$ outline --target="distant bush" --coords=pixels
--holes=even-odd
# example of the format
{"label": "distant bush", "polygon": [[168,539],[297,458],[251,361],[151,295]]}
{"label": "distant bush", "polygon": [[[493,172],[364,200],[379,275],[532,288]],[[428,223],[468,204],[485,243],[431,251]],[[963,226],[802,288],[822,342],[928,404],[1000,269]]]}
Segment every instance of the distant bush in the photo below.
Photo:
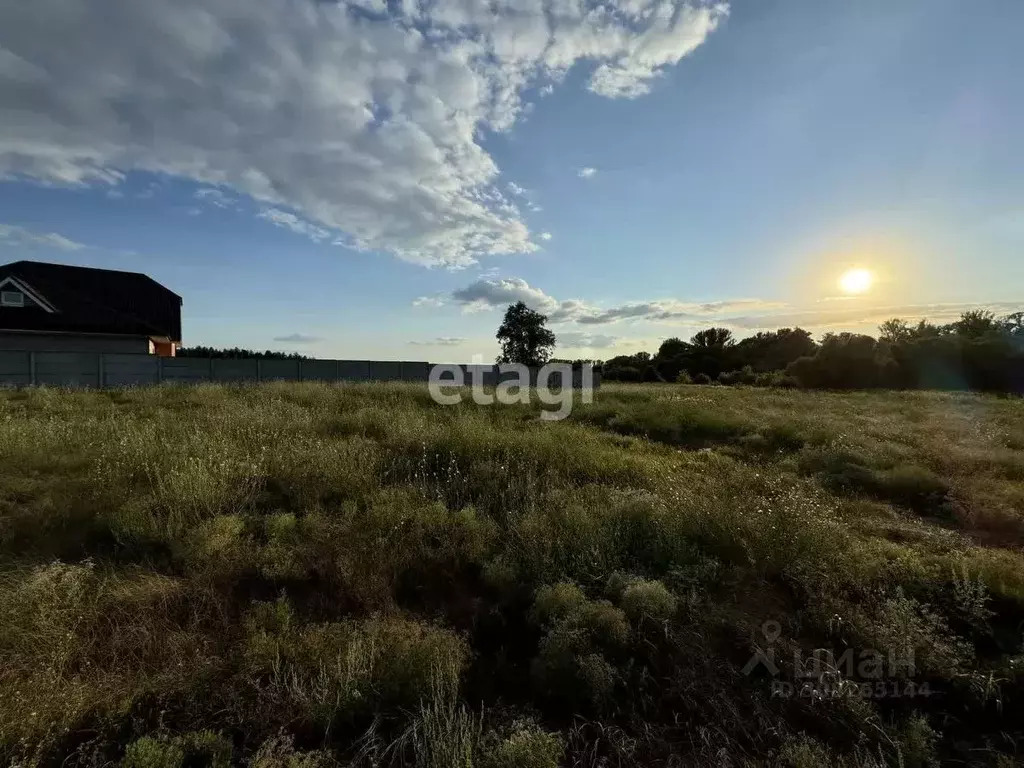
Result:
{"label": "distant bush", "polygon": [[751,366],[748,365],[739,370],[721,373],[718,378],[719,383],[729,386],[742,385],[752,386],[757,380],[757,376]]}
{"label": "distant bush", "polygon": [[799,386],[799,382],[794,378],[781,370],[757,373],[754,378],[753,386],[760,387],[794,388]]}
{"label": "distant bush", "polygon": [[700,385],[708,385],[714,383],[710,376],[704,373],[699,373],[693,377],[693,383]]}

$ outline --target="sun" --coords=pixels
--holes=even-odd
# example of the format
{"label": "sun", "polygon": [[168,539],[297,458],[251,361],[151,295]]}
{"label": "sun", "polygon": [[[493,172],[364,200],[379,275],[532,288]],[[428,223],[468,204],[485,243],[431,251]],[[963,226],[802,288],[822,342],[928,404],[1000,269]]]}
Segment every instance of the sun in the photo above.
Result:
{"label": "sun", "polygon": [[853,295],[866,293],[871,288],[873,281],[873,275],[869,270],[861,268],[852,268],[843,273],[839,280],[839,286],[843,293]]}

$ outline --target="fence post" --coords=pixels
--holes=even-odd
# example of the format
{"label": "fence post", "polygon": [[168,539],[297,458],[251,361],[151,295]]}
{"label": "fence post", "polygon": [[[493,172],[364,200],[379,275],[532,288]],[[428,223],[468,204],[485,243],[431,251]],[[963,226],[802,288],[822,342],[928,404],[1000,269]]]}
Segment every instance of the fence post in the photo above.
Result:
{"label": "fence post", "polygon": [[28,351],[29,359],[29,364],[30,384],[34,386],[37,382],[36,369],[36,359],[34,351]]}

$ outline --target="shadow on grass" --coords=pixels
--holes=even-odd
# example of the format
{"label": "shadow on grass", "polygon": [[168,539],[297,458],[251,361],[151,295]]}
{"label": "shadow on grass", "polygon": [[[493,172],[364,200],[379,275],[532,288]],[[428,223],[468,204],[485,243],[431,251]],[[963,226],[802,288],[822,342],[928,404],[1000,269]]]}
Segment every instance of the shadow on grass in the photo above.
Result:
{"label": "shadow on grass", "polygon": [[861,455],[841,449],[815,448],[804,451],[797,461],[801,473],[817,477],[824,486],[833,492],[850,495],[866,495],[913,511],[919,514],[947,521],[953,521],[955,510],[948,483],[929,469],[915,465],[906,465],[885,469],[871,468]]}

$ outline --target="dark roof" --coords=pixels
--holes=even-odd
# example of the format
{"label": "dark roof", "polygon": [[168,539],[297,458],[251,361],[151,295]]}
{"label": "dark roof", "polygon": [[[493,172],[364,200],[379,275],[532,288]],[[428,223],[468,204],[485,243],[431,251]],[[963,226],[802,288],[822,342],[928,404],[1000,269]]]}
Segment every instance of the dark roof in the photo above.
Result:
{"label": "dark roof", "polygon": [[144,274],[138,273],[27,261],[20,261],[0,266],[0,281],[8,277],[15,277],[51,305],[57,311],[50,313],[38,306],[0,307],[0,329],[123,334],[167,337],[175,341],[181,341],[181,297]]}

